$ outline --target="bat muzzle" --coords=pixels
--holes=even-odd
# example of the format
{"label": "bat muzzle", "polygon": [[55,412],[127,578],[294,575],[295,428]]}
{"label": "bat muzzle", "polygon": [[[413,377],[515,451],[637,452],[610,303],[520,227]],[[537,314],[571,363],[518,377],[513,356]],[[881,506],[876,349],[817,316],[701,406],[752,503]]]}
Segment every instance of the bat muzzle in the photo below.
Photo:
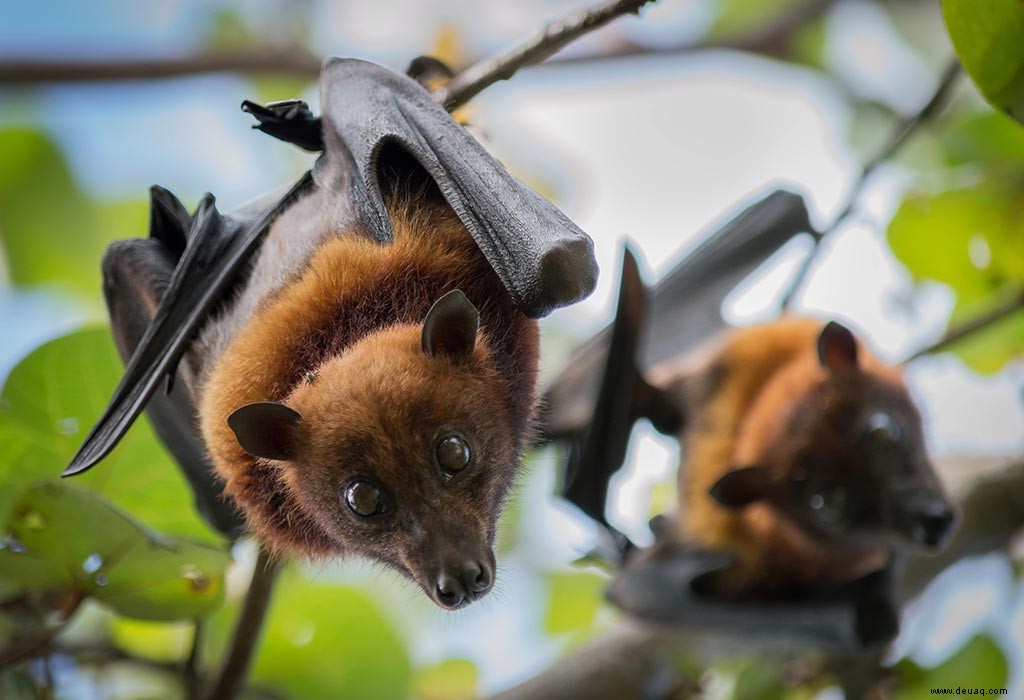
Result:
{"label": "bat muzzle", "polygon": [[929,551],[937,551],[945,545],[955,530],[957,523],[957,516],[943,497],[935,495],[919,494],[910,498],[895,521],[896,528],[899,533],[915,545]]}

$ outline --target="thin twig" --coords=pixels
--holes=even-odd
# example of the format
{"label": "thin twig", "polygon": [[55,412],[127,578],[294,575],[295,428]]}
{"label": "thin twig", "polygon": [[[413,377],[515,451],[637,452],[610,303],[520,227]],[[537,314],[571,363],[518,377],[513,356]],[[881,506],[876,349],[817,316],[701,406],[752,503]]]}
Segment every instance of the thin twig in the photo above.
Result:
{"label": "thin twig", "polygon": [[921,357],[925,355],[943,351],[965,338],[998,322],[1024,307],[1024,291],[1021,291],[1003,303],[982,314],[977,317],[950,329],[938,340],[932,344],[920,349],[907,358],[907,362]]}
{"label": "thin twig", "polygon": [[127,60],[116,59],[84,60],[11,59],[0,62],[0,84],[21,85],[58,82],[65,83],[104,81],[125,81],[173,78],[212,73],[227,72],[278,74],[314,79],[320,74],[321,60],[300,47],[285,49],[269,47],[241,52],[211,52],[177,58],[159,58]]}
{"label": "thin twig", "polygon": [[782,309],[789,310],[820,250],[820,242],[840,227],[852,212],[869,178],[882,163],[892,158],[902,147],[917,128],[935,118],[947,104],[961,70],[959,62],[954,58],[945,69],[935,90],[925,105],[915,113],[900,120],[890,133],[889,137],[872,158],[865,163],[858,178],[849,192],[846,202],[838,214],[824,231],[814,233],[815,245],[796,272],[783,298]]}
{"label": "thin twig", "polygon": [[274,582],[279,574],[281,566],[277,558],[261,547],[257,559],[254,571],[223,667],[209,696],[210,700],[232,700],[244,687],[262,625],[270,600]]}
{"label": "thin twig", "polygon": [[17,640],[19,644],[5,648],[0,648],[0,668],[22,663],[45,652],[54,638],[60,633],[85,599],[85,595],[78,591],[69,591],[57,611],[59,620],[54,624],[50,625],[28,640]]}
{"label": "thin twig", "polygon": [[625,14],[637,14],[643,6],[655,0],[607,0],[601,4],[585,10],[573,13],[566,17],[548,24],[540,34],[508,51],[477,63],[457,74],[449,81],[434,92],[435,96],[450,112],[465,103],[493,83],[511,78],[521,67],[543,61],[577,38]]}

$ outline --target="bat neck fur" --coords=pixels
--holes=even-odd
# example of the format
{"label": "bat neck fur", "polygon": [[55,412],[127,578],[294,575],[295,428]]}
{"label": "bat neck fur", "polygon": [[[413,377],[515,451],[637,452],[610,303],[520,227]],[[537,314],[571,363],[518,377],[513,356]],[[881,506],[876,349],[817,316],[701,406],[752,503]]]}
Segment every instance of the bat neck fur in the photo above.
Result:
{"label": "bat neck fur", "polygon": [[329,237],[315,250],[304,269],[257,307],[216,360],[200,390],[200,413],[203,431],[218,475],[226,482],[225,490],[244,509],[249,526],[271,547],[310,554],[337,554],[337,545],[310,519],[290,491],[275,464],[248,456],[239,446],[225,419],[243,404],[258,401],[284,401],[311,370],[368,336],[400,324],[421,324],[431,305],[446,292],[460,288],[480,312],[480,338],[486,345],[498,381],[492,389],[509,412],[519,451],[530,431],[534,406],[538,341],[537,326],[517,309],[508,293],[461,222],[443,201],[430,194],[388,202],[394,233],[393,244],[381,245],[359,231],[346,231]]}

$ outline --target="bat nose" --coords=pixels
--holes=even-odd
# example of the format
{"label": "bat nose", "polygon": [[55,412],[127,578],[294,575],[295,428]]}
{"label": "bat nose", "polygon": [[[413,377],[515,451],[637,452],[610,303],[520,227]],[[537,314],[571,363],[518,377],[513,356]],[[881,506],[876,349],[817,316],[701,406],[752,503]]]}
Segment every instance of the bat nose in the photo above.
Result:
{"label": "bat nose", "polygon": [[477,561],[466,561],[456,565],[444,567],[438,575],[436,583],[436,593],[438,602],[444,607],[453,610],[463,607],[485,595],[493,585],[493,574],[490,567],[486,563]]}
{"label": "bat nose", "polygon": [[909,514],[909,536],[916,543],[930,549],[937,549],[945,543],[953,532],[956,521],[955,514],[943,499],[935,499],[919,503]]}

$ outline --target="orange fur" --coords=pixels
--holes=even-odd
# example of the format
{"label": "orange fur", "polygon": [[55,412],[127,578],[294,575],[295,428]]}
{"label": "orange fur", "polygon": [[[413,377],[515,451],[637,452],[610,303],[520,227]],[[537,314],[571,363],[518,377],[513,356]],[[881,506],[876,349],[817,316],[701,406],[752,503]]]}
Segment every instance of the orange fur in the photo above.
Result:
{"label": "orange fur", "polygon": [[[250,528],[272,549],[310,554],[333,554],[361,543],[341,541],[330,532],[337,500],[320,502],[314,490],[298,487],[331,477],[330,471],[371,463],[402,497],[415,493],[421,474],[411,467],[421,460],[418,449],[434,435],[419,435],[420,427],[458,420],[455,427],[471,426],[480,436],[480,452],[501,463],[516,463],[531,425],[534,404],[538,334],[536,324],[519,312],[464,227],[446,206],[426,206],[422,201],[392,208],[394,244],[382,246],[352,231],[323,243],[302,275],[263,306],[236,336],[210,372],[201,392],[200,417],[202,431],[218,475],[225,481],[225,491],[241,506]],[[241,449],[226,418],[245,403],[272,400],[286,403],[303,414],[302,458],[285,464],[253,458]],[[460,288],[480,312],[480,330],[472,361],[461,363],[425,357],[419,345],[422,321],[431,304],[449,290]],[[501,499],[511,477],[489,481],[491,493],[478,494],[490,506]],[[480,519],[482,511],[468,508],[460,517]],[[412,562],[388,561],[409,574]],[[311,383],[303,379],[313,369],[317,376]]]}
{"label": "orange fur", "polygon": [[[711,358],[706,370],[708,385],[693,410],[694,417],[683,436],[685,459],[680,473],[681,537],[709,549],[730,551],[737,555],[738,564],[717,582],[722,593],[735,595],[751,589],[778,591],[796,587],[848,582],[887,564],[889,552],[881,547],[845,547],[812,538],[765,503],[754,503],[739,510],[722,506],[709,495],[709,490],[729,469],[760,463],[768,446],[779,438],[802,397],[826,378],[817,358],[816,342],[824,324],[816,320],[789,318],[777,322],[732,332]],[[861,369],[894,383],[900,383],[898,371],[882,364],[860,345],[859,352]]]}

